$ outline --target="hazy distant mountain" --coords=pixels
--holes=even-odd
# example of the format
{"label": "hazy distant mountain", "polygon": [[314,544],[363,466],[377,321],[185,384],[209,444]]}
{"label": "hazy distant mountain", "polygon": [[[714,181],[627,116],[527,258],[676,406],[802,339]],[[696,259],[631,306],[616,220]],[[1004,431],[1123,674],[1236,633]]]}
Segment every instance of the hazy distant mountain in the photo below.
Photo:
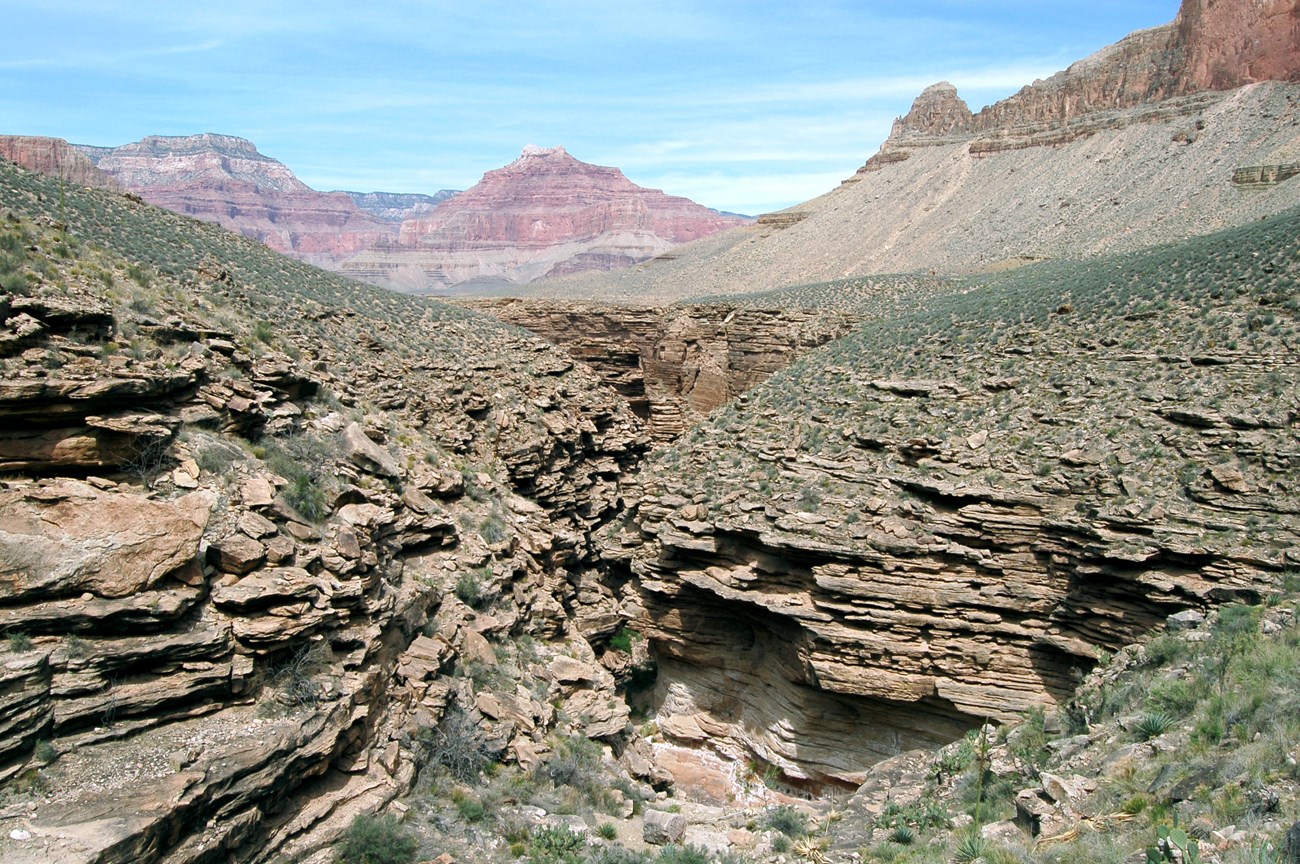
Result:
{"label": "hazy distant mountain", "polygon": [[439,206],[429,215],[404,221],[397,243],[365,250],[344,263],[342,271],[358,278],[406,291],[434,290],[468,282],[524,283],[543,276],[586,270],[613,270],[651,258],[678,244],[746,223],[744,218],[720,213],[688,200],[634,184],[616,168],[598,166],[575,160],[563,147],[549,148],[529,147],[510,165],[486,173],[479,183]]}

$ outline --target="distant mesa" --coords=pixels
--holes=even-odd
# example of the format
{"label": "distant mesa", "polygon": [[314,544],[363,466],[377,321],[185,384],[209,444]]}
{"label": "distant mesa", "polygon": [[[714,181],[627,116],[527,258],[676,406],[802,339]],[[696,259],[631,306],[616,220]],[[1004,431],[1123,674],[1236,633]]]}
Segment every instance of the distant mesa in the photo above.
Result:
{"label": "distant mesa", "polygon": [[158,206],[218,224],[230,230],[260,241],[278,251],[327,268],[356,251],[391,238],[397,231],[393,222],[361,209],[348,193],[313,191],[280,162],[259,152],[253,142],[234,136],[208,133],[188,136],[152,136],[118,147],[79,146],[95,165],[127,189]]}
{"label": "distant mesa", "polygon": [[539,278],[587,270],[615,270],[650,259],[679,244],[747,223],[746,217],[723,214],[686,199],[636,185],[618,169],[581,162],[561,146],[546,148],[530,144],[508,165],[486,173],[478,184],[450,199],[425,216],[404,220],[396,243],[364,250],[343,263],[341,271],[370,282],[403,291],[439,290],[473,282],[474,287],[526,283]]}

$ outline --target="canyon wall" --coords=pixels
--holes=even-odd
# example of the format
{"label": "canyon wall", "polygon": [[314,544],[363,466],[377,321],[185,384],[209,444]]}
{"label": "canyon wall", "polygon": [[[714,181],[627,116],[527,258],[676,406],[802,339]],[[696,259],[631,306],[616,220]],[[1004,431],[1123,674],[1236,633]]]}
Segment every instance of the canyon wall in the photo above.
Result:
{"label": "canyon wall", "polygon": [[34,136],[0,135],[0,156],[25,168],[70,182],[99,188],[116,189],[121,187],[112,178],[96,167],[89,157],[62,139]]}
{"label": "canyon wall", "polygon": [[463,303],[527,330],[565,349],[571,356],[586,363],[646,421],[650,439],[660,443],[673,440],[708,415],[795,360],[799,355],[851,331],[858,316],[821,310],[771,309],[704,304],[660,307],[517,299],[480,299]]}
{"label": "canyon wall", "polygon": [[325,265],[396,235],[396,227],[360,209],[347,193],[319,193],[300,181],[285,165],[259,152],[251,142],[234,136],[205,134],[189,136],[149,136],[138,142],[117,147],[80,147],[100,168],[129,190],[158,206],[216,224],[259,241],[284,254]]}

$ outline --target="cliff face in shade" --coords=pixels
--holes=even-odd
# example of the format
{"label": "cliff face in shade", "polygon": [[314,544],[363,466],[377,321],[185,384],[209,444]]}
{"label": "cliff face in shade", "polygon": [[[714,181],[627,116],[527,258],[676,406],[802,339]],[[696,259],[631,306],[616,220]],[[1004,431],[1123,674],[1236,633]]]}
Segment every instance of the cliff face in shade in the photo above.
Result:
{"label": "cliff face in shade", "polygon": [[300,181],[285,165],[260,153],[250,141],[232,136],[204,134],[191,136],[150,136],[138,142],[114,148],[81,147],[97,167],[149,202],[173,211],[220,224],[228,229],[260,241],[283,253],[324,265],[393,236],[394,226],[360,209],[347,192],[319,193]]}
{"label": "cliff face in shade", "polygon": [[794,361],[801,354],[849,332],[858,319],[854,315],[827,313],[816,310],[743,308],[731,305],[627,306],[561,301],[486,298],[464,301],[470,306],[527,330],[565,349],[572,357],[589,365],[607,385],[624,397],[635,414],[645,420],[649,439],[660,443],[674,440],[714,411]]}
{"label": "cliff face in shade", "polygon": [[83,153],[62,139],[49,137],[12,135],[14,136],[0,136],[0,158],[14,162],[27,169],[83,185],[109,189],[119,189],[118,184],[106,174],[95,167],[94,163]]}
{"label": "cliff face in shade", "polygon": [[514,163],[487,173],[478,184],[444,204],[428,216],[404,221],[397,242],[356,255],[342,267],[347,274],[393,288],[418,291],[455,285],[473,279],[517,283],[577,269],[613,270],[655,256],[672,246],[743,224],[746,219],[722,214],[685,199],[635,185],[617,169],[577,161],[561,147],[546,149],[528,146]]}

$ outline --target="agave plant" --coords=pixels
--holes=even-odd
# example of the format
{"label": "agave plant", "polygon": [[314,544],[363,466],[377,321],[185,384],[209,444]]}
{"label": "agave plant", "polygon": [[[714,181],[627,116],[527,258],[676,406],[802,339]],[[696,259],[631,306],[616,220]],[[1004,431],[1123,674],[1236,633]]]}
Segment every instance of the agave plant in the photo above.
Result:
{"label": "agave plant", "polygon": [[1162,712],[1152,712],[1144,715],[1134,728],[1134,732],[1140,742],[1159,737],[1170,730],[1174,725],[1174,719]]}

